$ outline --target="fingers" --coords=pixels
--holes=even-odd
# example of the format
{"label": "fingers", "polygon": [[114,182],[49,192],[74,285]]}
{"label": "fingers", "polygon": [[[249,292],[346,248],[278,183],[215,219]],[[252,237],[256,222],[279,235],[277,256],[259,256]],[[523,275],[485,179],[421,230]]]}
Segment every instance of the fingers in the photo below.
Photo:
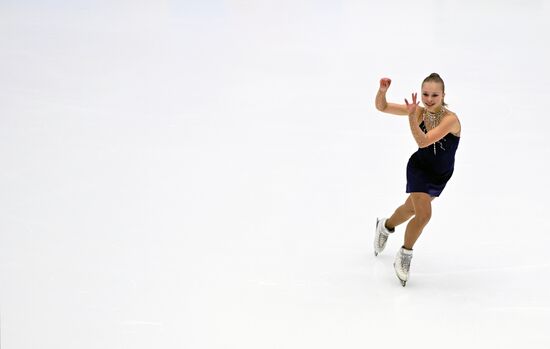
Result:
{"label": "fingers", "polygon": [[[413,105],[418,106],[420,102],[419,100],[417,103],[417,93],[413,93],[411,94],[412,98],[412,103],[410,104],[415,104]],[[407,102],[407,106],[409,105]]]}
{"label": "fingers", "polygon": [[[419,102],[419,100],[417,103],[417,93],[412,93],[411,95],[412,99],[412,103],[410,104],[417,104],[418,106]],[[409,100],[405,99],[406,104],[409,105],[408,101]]]}
{"label": "fingers", "polygon": [[405,98],[404,100],[406,105],[408,109],[412,111],[413,110],[419,105],[420,101],[416,101],[416,97],[417,97],[416,93],[413,93],[412,96],[412,103],[409,103],[407,99]]}

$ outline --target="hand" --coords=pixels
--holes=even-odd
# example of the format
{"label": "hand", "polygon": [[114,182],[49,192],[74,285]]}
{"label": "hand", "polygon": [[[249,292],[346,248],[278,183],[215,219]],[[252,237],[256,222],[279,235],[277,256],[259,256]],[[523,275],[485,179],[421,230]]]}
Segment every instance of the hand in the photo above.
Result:
{"label": "hand", "polygon": [[391,79],[387,78],[382,78],[380,81],[380,91],[385,92],[386,92],[391,84]]}
{"label": "hand", "polygon": [[412,93],[412,102],[410,105],[407,99],[405,99],[405,101],[409,115],[414,114],[416,110],[416,109],[420,102],[418,101],[417,103],[417,93]]}

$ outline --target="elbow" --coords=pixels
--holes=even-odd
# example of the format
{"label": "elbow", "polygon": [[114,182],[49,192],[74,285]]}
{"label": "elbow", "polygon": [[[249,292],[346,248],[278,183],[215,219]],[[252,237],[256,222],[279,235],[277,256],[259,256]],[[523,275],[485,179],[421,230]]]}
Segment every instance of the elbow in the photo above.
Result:
{"label": "elbow", "polygon": [[433,142],[430,142],[423,140],[417,142],[419,148],[426,148],[433,144]]}
{"label": "elbow", "polygon": [[416,139],[416,142],[419,148],[425,148],[431,145],[434,142],[430,142],[430,140],[425,136],[423,137],[418,137],[420,138]]}
{"label": "elbow", "polygon": [[379,111],[384,112],[386,108],[386,106],[383,106],[376,104],[376,109]]}

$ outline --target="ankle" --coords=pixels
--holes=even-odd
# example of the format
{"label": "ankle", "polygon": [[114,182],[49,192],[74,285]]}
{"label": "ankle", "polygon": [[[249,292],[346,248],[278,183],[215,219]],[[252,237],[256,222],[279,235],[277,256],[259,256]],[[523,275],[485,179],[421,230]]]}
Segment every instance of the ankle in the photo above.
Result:
{"label": "ankle", "polygon": [[388,224],[388,220],[385,220],[384,225],[384,226],[388,231],[393,233],[395,230],[395,226]]}

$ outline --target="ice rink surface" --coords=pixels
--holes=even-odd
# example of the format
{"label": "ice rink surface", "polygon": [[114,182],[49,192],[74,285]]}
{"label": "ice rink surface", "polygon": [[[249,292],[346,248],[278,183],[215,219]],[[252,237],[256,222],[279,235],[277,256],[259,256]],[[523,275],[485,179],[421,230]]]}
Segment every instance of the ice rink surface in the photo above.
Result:
{"label": "ice rink surface", "polygon": [[[9,0],[0,2],[0,328],[2,349],[201,348],[550,348],[550,226],[548,215],[550,164],[549,122],[550,82],[550,1],[362,1],[356,0],[292,1],[288,0],[128,1]],[[416,146],[405,118],[378,113],[373,104],[380,77],[393,78],[387,100],[401,103],[431,72],[438,72],[446,82],[446,102],[462,121],[462,134],[454,175],[441,197],[433,202],[433,218],[416,244],[409,283],[403,289],[393,273],[393,256],[402,243],[404,227],[399,227],[380,256],[374,258],[372,243],[376,217],[389,216],[405,199],[405,165]]]}

